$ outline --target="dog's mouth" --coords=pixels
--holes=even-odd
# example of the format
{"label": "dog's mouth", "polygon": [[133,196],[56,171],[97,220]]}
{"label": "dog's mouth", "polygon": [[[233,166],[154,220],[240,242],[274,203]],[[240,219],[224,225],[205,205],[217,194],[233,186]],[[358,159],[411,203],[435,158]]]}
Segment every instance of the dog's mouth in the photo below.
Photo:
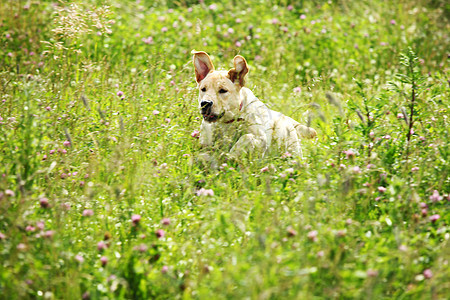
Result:
{"label": "dog's mouth", "polygon": [[216,114],[202,114],[204,120],[208,122],[215,122],[224,116],[225,113],[223,111],[222,113],[218,115]]}

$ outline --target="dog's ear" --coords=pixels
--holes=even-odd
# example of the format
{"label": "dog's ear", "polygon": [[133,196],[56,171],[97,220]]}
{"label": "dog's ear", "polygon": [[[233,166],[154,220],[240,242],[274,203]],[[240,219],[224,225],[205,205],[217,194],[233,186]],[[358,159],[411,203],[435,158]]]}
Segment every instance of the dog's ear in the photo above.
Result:
{"label": "dog's ear", "polygon": [[233,61],[234,63],[234,68],[230,70],[229,69],[228,75],[230,79],[234,84],[237,79],[239,82],[239,84],[242,88],[245,84],[245,77],[248,72],[248,66],[246,61],[244,57],[243,57],[239,55],[235,56]]}
{"label": "dog's ear", "polygon": [[202,51],[198,51],[192,50],[194,66],[195,68],[196,79],[197,83],[200,83],[210,72],[214,71],[214,66],[210,58],[206,52]]}

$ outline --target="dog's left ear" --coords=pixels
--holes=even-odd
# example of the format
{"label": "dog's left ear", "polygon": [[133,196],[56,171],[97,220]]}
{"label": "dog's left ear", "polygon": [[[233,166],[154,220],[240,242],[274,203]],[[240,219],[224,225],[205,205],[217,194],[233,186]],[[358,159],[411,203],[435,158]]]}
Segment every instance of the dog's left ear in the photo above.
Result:
{"label": "dog's left ear", "polygon": [[234,63],[234,68],[230,70],[229,69],[228,75],[230,79],[234,84],[237,79],[240,85],[242,88],[245,84],[245,77],[248,72],[248,66],[246,61],[244,57],[243,57],[239,55],[235,56],[233,61]]}

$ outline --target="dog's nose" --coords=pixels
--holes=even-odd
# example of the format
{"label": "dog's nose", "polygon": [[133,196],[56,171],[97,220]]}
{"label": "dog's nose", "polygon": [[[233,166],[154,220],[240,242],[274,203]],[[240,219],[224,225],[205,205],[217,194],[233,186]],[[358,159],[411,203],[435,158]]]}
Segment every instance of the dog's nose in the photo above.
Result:
{"label": "dog's nose", "polygon": [[211,108],[213,104],[213,102],[209,100],[205,100],[201,101],[200,105],[201,107],[202,113],[207,113]]}

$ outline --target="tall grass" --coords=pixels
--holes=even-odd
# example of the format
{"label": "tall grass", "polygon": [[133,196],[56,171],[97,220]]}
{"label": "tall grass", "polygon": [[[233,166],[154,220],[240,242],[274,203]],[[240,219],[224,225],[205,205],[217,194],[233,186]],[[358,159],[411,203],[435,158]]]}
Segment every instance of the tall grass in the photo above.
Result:
{"label": "tall grass", "polygon": [[[5,1],[0,3],[0,232],[0,295],[7,299],[190,298],[370,298],[442,299],[449,293],[449,162],[448,5],[442,1],[360,1],[356,2],[324,1],[290,3],[286,1],[111,1],[52,2],[46,1]],[[303,142],[304,161],[283,153],[238,162],[225,160],[221,148],[214,151],[217,167],[201,163],[199,158],[203,150],[195,137],[201,121],[197,108],[197,93],[190,52],[194,49],[210,52],[217,67],[231,68],[231,59],[239,52],[250,64],[247,86],[272,108],[318,130],[318,140]]]}

